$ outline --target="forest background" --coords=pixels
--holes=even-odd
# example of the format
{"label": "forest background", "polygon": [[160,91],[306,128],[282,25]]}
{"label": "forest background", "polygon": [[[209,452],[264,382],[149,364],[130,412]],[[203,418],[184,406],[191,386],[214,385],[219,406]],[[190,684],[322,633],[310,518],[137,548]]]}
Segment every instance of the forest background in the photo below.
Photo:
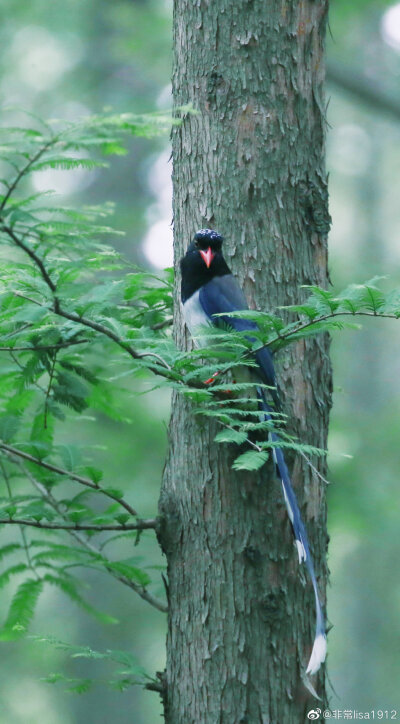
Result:
{"label": "forest background", "polygon": [[[329,446],[329,517],[331,585],[328,590],[328,615],[333,628],[329,637],[328,671],[333,686],[332,709],[400,709],[397,690],[400,677],[399,643],[400,576],[398,572],[400,511],[398,482],[400,426],[399,324],[389,320],[366,320],[360,332],[346,331],[333,339],[334,397]],[[328,43],[328,143],[327,148],[332,226],[330,237],[330,274],[336,289],[378,275],[389,275],[391,288],[400,285],[400,206],[398,202],[400,169],[400,3],[336,0],[331,9]],[[171,108],[170,88],[172,3],[166,0],[83,0],[19,3],[3,0],[0,28],[0,94],[3,106],[19,107],[49,118],[76,119],[108,108],[114,112],[141,112]],[[134,263],[156,270],[172,265],[170,147],[167,135],[153,139],[132,138],[128,155],[114,158],[108,170],[48,170],[34,175],[34,192],[54,188],[71,205],[115,202],[114,226],[126,233],[117,239],[117,248]],[[34,641],[2,642],[2,683],[0,693],[0,721],[17,723],[70,724],[85,721],[131,723],[134,710],[136,724],[158,721],[162,710],[156,695],[135,686],[122,694],[100,685],[80,696],[40,680],[59,669],[71,677],[84,676],[87,669],[101,680],[107,664],[68,659],[64,651]],[[124,417],[130,421],[111,421],[104,416],[95,428],[85,420],[63,427],[66,440],[75,436],[110,480],[126,491],[144,518],[155,514],[166,446],[169,399],[167,390],[141,395],[133,383],[124,400]],[[148,671],[163,670],[165,651],[165,617],[101,574],[85,574],[91,587],[86,596],[120,621],[116,626],[102,626],[53,589],[45,589],[34,622],[32,631],[102,651],[111,648],[131,651]],[[153,536],[145,534],[140,553],[146,563],[164,565]],[[12,590],[9,586],[0,596],[0,613],[3,621]]]}

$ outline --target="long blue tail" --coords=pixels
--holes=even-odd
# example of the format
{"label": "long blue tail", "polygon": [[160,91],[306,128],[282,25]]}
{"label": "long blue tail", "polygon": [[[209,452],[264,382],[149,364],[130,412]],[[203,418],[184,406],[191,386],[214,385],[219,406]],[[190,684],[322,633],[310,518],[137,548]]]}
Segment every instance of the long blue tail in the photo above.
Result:
{"label": "long blue tail", "polygon": [[[285,502],[289,518],[291,522],[300,563],[305,562],[311,579],[314,591],[316,608],[316,629],[313,647],[306,673],[314,674],[318,671],[326,656],[326,641],[325,622],[319,595],[312,557],[310,551],[306,530],[302,520],[296,497],[292,485],[282,449],[274,446],[272,450],[278,476],[281,480]],[[257,388],[257,396],[266,420],[272,421],[272,409],[266,402],[262,388]],[[279,435],[273,430],[269,433],[271,442],[279,443]]]}

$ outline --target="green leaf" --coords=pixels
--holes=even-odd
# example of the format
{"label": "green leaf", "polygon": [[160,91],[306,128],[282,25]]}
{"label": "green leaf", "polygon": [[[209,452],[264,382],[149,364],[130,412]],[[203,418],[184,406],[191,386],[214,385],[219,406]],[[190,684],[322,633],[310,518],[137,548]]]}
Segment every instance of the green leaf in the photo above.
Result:
{"label": "green leaf", "polygon": [[8,640],[17,638],[25,634],[33,617],[35,609],[39,596],[43,589],[43,579],[28,579],[21,584],[17,590],[12,600],[6,621],[3,628],[0,632],[0,640]]}
{"label": "green leaf", "polygon": [[126,523],[127,523],[131,516],[127,513],[120,513],[115,516],[115,520],[121,524],[122,525],[124,525]]}
{"label": "green leaf", "polygon": [[17,543],[10,543],[0,548],[0,560],[4,559],[7,555],[14,553],[16,551],[21,549],[21,545]]}
{"label": "green leaf", "polygon": [[104,566],[109,568],[127,578],[143,586],[147,586],[151,582],[150,578],[146,572],[142,570],[135,566],[133,566],[126,562],[122,561],[109,561],[104,559],[98,561]]}
{"label": "green leaf", "polygon": [[92,679],[84,678],[83,679],[77,680],[74,684],[67,688],[67,691],[79,693],[78,694],[86,693],[91,687],[93,683]]}
{"label": "green leaf", "polygon": [[83,599],[77,589],[78,582],[71,577],[67,577],[55,576],[47,573],[44,577],[45,581],[57,587],[73,601],[79,605],[85,611],[96,618],[104,624],[114,624],[119,623],[117,619],[98,610]]}
{"label": "green leaf", "polygon": [[[0,574],[0,589],[7,585],[13,576],[19,574],[28,570],[27,565],[23,563],[19,563],[12,566]],[[1,637],[1,631],[0,634]]]}
{"label": "green leaf", "polygon": [[81,452],[77,446],[71,445],[58,445],[56,449],[63,463],[66,470],[72,472],[79,466],[82,457]]}
{"label": "green leaf", "polygon": [[58,673],[54,672],[49,674],[45,677],[41,677],[40,680],[46,683],[54,684],[60,681],[66,680],[65,679],[65,675],[61,673]]}
{"label": "green leaf", "polygon": [[13,414],[8,414],[0,416],[0,439],[7,443],[11,441],[15,436],[19,429],[21,420],[20,416]]}
{"label": "green leaf", "polygon": [[88,564],[98,560],[99,556],[91,551],[85,550],[77,547],[54,543],[47,541],[32,541],[31,546],[45,547],[46,549],[32,556],[32,560],[37,564],[49,561],[68,561],[75,562],[79,564]]}
{"label": "green leaf", "polygon": [[[45,415],[44,411],[40,411],[33,419],[31,434],[30,439],[33,446],[35,456],[42,459],[48,455],[52,448],[54,429],[54,422],[51,415]],[[41,472],[35,466],[36,476],[41,475]],[[43,473],[48,476],[47,472]]]}
{"label": "green leaf", "polygon": [[60,169],[65,170],[81,168],[88,170],[92,170],[101,167],[107,167],[108,163],[92,160],[94,159],[82,158],[75,158],[59,157],[37,162],[31,167],[31,171],[40,171],[48,169]]}
{"label": "green leaf", "polygon": [[232,467],[236,470],[243,470],[254,471],[258,470],[265,464],[269,457],[268,453],[264,451],[249,451],[237,457],[233,463]]}
{"label": "green leaf", "polygon": [[232,429],[225,429],[220,432],[215,436],[214,440],[219,443],[233,443],[240,444],[244,443],[247,439],[247,433]]}
{"label": "green leaf", "polygon": [[83,469],[86,474],[94,483],[98,483],[102,480],[103,476],[103,472],[97,468],[96,468],[92,466],[87,466]]}
{"label": "green leaf", "polygon": [[119,677],[106,680],[94,680],[89,678],[81,679],[67,677],[61,673],[52,673],[40,680],[53,684],[60,682],[66,683],[70,685],[68,691],[79,691],[79,684],[82,684],[83,689],[88,682],[102,686],[106,684],[113,689],[120,691],[124,691],[127,687],[135,685],[143,685],[153,680],[137,662],[135,657],[130,652],[109,649],[103,652],[96,651],[87,646],[78,646],[60,641],[52,637],[42,636],[29,636],[30,639],[40,643],[45,643],[67,653],[73,659],[78,659],[82,658],[95,661],[102,660],[117,664],[120,668],[114,673]]}

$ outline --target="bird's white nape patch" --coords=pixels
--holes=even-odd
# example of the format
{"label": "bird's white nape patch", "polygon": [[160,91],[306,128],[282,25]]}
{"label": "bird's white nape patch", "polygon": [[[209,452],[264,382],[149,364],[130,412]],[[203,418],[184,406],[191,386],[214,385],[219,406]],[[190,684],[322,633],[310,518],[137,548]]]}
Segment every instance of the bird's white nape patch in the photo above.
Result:
{"label": "bird's white nape patch", "polygon": [[206,346],[207,342],[199,333],[200,328],[205,325],[210,325],[211,323],[209,318],[204,311],[200,302],[199,297],[200,290],[198,290],[183,303],[183,314],[185,322],[189,330],[195,344],[198,347]]}
{"label": "bird's white nape patch", "polygon": [[315,638],[311,655],[306,672],[308,674],[314,675],[319,669],[322,663],[325,661],[327,648],[326,637],[324,634],[320,633]]}
{"label": "bird's white nape patch", "polygon": [[295,541],[299,558],[299,563],[300,565],[304,559],[305,562],[307,557],[305,548],[301,540],[296,539]]}

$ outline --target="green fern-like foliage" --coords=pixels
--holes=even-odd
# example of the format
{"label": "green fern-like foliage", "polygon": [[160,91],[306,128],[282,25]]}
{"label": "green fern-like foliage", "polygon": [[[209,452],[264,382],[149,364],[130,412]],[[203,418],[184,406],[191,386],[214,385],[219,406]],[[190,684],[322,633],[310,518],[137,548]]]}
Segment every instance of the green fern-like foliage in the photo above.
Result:
{"label": "green fern-like foliage", "polygon": [[[194,414],[217,421],[220,429],[214,441],[235,446],[234,468],[239,471],[258,471],[270,457],[271,447],[278,445],[310,457],[325,454],[307,441],[294,440],[285,429],[285,415],[271,412],[272,421],[259,417],[251,375],[255,350],[266,345],[276,354],[293,341],[350,327],[363,316],[400,318],[400,290],[384,293],[377,278],[339,293],[309,286],[305,302],[280,310],[236,312],[234,316],[254,319],[258,326],[250,338],[221,324],[204,330],[208,346],[188,353],[176,348],[171,335],[173,284],[172,270],[156,275],[135,267],[103,240],[118,232],[112,228],[112,203],[75,209],[58,204],[50,192],[32,194],[29,177],[46,169],[85,170],[89,172],[103,167],[108,156],[125,154],[125,140],[129,135],[148,136],[165,132],[180,120],[164,114],[141,116],[126,114],[89,117],[76,124],[39,122],[28,128],[0,128],[0,159],[4,177],[0,179],[0,340],[0,472],[3,482],[0,497],[0,531],[9,534],[0,547],[0,589],[15,581],[16,589],[0,631],[0,639],[18,638],[27,632],[42,590],[50,586],[58,588],[67,598],[106,624],[115,620],[87,602],[74,569],[93,569],[117,580],[162,612],[167,604],[155,596],[149,572],[138,557],[121,558],[120,538],[137,543],[145,530],[157,530],[157,518],[142,521],[132,502],[93,465],[87,452],[74,442],[58,445],[56,433],[65,420],[74,420],[88,409],[126,423],[124,377],[151,378],[156,386],[167,386],[192,400]],[[115,678],[116,689],[144,680],[126,662],[127,675]],[[67,681],[73,691],[86,691],[91,681]],[[268,439],[271,427],[280,427],[279,441]],[[63,675],[53,674],[48,680],[54,683]]]}
{"label": "green fern-like foliage", "polygon": [[[48,586],[56,587],[71,600],[104,623],[113,623],[113,617],[96,609],[85,600],[80,579],[73,573],[75,568],[93,568],[115,578],[163,611],[166,604],[152,595],[150,575],[135,558],[121,559],[114,554],[113,539],[138,537],[145,528],[154,529],[156,520],[144,521],[116,487],[103,482],[103,472],[90,465],[90,457],[75,443],[60,445],[55,442],[58,425],[90,408],[117,420],[125,420],[124,389],[117,381],[127,374],[146,374],[146,366],[165,368],[165,362],[157,354],[165,339],[165,355],[171,354],[167,333],[171,317],[172,280],[169,271],[159,277],[137,269],[102,240],[118,232],[111,227],[112,203],[76,209],[60,205],[50,192],[32,194],[29,177],[49,168],[92,171],[108,164],[107,157],[125,153],[125,140],[131,135],[148,136],[167,132],[175,121],[169,114],[132,115],[126,114],[91,117],[74,124],[37,122],[33,128],[0,128],[0,161],[7,174],[1,181],[0,212],[1,273],[0,290],[1,379],[0,392],[0,470],[3,480],[0,502],[0,522],[5,530],[14,532],[15,542],[4,544],[0,550],[3,566],[0,576],[1,588],[14,581],[18,583],[0,637],[17,638],[26,632],[41,592]],[[111,541],[105,556],[105,536]],[[70,494],[66,495],[64,482],[68,481]],[[106,366],[98,360],[111,360]],[[157,346],[153,357],[146,357]],[[138,344],[137,355],[132,346]]]}

